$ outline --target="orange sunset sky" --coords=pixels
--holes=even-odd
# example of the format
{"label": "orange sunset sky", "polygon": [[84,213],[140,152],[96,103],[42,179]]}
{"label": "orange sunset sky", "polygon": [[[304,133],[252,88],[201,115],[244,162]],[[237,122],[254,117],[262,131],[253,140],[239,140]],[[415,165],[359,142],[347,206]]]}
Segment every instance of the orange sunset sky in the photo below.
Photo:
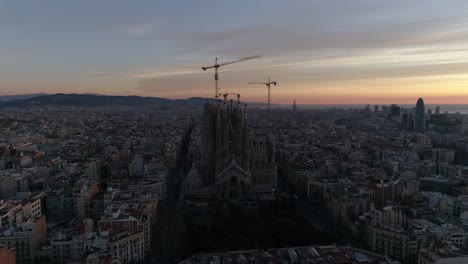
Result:
{"label": "orange sunset sky", "polygon": [[200,67],[212,64],[217,56],[221,62],[253,55],[262,57],[221,68],[219,85],[222,92],[226,91],[240,93],[244,101],[266,101],[266,87],[247,85],[248,82],[265,82],[268,77],[278,82],[278,86],[272,87],[272,102],[290,104],[294,98],[300,104],[414,104],[420,96],[428,104],[468,104],[468,1],[405,0],[383,1],[360,0],[294,1],[265,0],[255,1],[93,1],[89,0],[77,1],[24,1],[1,1],[0,9],[0,95],[39,93],[94,93],[112,95],[132,95],[177,98],[214,96],[213,70],[203,72]]}

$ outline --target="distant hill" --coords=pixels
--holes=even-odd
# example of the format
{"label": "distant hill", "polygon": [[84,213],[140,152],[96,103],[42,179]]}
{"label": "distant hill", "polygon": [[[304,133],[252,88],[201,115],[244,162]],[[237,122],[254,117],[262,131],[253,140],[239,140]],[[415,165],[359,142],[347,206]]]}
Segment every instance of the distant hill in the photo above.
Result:
{"label": "distant hill", "polygon": [[16,100],[25,99],[31,98],[39,96],[46,95],[45,93],[35,93],[37,94],[32,94],[14,95],[7,95],[1,96],[0,94],[0,102],[5,102],[12,101]]}
{"label": "distant hill", "polygon": [[66,106],[89,107],[93,107],[113,105],[136,106],[148,105],[171,106],[182,105],[193,106],[202,105],[207,102],[214,102],[214,99],[209,99],[198,97],[194,97],[186,99],[172,99],[153,97],[127,96],[112,96],[89,94],[54,94],[50,95],[46,94],[28,98],[7,101],[5,102],[0,102],[0,107],[16,107],[20,108],[30,106]]}

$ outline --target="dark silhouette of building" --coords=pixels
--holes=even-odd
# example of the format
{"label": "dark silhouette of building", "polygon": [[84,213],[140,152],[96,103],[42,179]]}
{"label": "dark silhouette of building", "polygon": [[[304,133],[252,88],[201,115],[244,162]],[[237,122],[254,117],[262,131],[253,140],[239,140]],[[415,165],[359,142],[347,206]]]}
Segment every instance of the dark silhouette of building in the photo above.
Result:
{"label": "dark silhouette of building", "polygon": [[402,119],[401,123],[404,129],[411,130],[415,129],[414,128],[414,114],[412,113],[405,113],[402,115]]}
{"label": "dark silhouette of building", "polygon": [[237,102],[229,101],[220,102],[216,105],[208,103],[204,105],[203,122],[201,129],[202,139],[200,158],[196,163],[198,172],[193,172],[192,176],[196,175],[200,178],[204,195],[215,195],[220,198],[232,200],[247,198],[262,198],[273,197],[273,193],[276,186],[276,167],[271,142],[267,137],[263,140],[258,140],[250,137],[246,115],[246,105],[241,107],[239,94]]}
{"label": "dark silhouette of building", "polygon": [[297,112],[297,108],[296,101],[294,98],[293,103],[293,104],[292,108],[293,112]]}
{"label": "dark silhouette of building", "polygon": [[400,107],[394,104],[393,103],[390,107],[390,113],[391,117],[400,117],[401,109]]}
{"label": "dark silhouette of building", "polygon": [[422,132],[424,131],[426,127],[425,120],[425,107],[424,102],[422,98],[419,98],[416,105],[415,120],[415,125],[414,127],[416,132]]}

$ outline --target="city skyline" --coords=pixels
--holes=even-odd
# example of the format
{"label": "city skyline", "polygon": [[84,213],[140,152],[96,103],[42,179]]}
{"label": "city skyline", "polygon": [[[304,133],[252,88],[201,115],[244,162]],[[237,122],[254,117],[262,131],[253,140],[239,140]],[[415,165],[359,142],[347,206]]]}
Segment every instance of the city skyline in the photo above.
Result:
{"label": "city skyline", "polygon": [[213,72],[202,72],[201,67],[210,65],[217,55],[223,61],[259,54],[261,58],[220,69],[220,90],[240,93],[246,101],[265,102],[267,89],[249,86],[247,82],[259,82],[271,77],[281,85],[272,89],[272,103],[290,104],[296,98],[299,104],[414,104],[420,96],[428,104],[461,104],[467,102],[468,67],[468,52],[465,47],[468,42],[468,4],[464,1],[396,1],[386,2],[364,1],[301,1],[294,4],[284,1],[235,2],[171,3],[160,1],[141,1],[131,4],[126,1],[82,1],[65,3],[61,1],[6,1],[0,4],[0,49],[0,95],[39,93],[93,93],[111,95],[132,95],[174,98],[213,97]]}

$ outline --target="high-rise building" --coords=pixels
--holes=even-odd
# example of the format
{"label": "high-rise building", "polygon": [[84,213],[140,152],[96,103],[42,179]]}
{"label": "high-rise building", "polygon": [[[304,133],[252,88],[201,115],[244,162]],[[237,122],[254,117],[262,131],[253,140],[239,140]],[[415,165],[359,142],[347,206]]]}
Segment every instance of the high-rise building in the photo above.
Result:
{"label": "high-rise building", "polygon": [[90,177],[97,179],[100,179],[101,175],[101,161],[97,160],[92,162],[88,165],[88,166],[86,170],[86,174]]}
{"label": "high-rise building", "polygon": [[[246,106],[241,107],[239,97],[237,102],[230,101],[230,103],[205,104],[204,108],[202,128],[202,139],[201,152],[192,169],[197,171],[191,173],[195,177],[199,177],[200,188],[206,190],[205,194],[214,195],[220,198],[232,200],[237,200],[249,197],[254,198],[262,198],[273,197],[273,193],[276,186],[276,168],[271,141],[267,138],[261,140],[250,137],[246,115]],[[198,180],[190,180],[195,182]]]}
{"label": "high-rise building", "polygon": [[382,112],[385,114],[389,113],[388,112],[388,106],[382,106]]}
{"label": "high-rise building", "polygon": [[379,105],[375,105],[374,107],[374,111],[377,112],[379,112]]}
{"label": "high-rise building", "polygon": [[137,154],[129,166],[129,172],[130,176],[140,176],[144,175],[145,171],[144,170],[144,160],[142,155],[138,154]]}
{"label": "high-rise building", "polygon": [[437,106],[435,109],[435,114],[440,114],[440,106]]}
{"label": "high-rise building", "polygon": [[402,118],[401,123],[404,128],[408,130],[413,130],[414,126],[414,113],[404,113],[402,116]]}
{"label": "high-rise building", "polygon": [[424,131],[426,126],[425,121],[425,107],[424,102],[422,98],[419,98],[416,105],[415,118],[415,125],[414,127],[416,132],[422,132]]}
{"label": "high-rise building", "polygon": [[292,108],[293,112],[297,112],[297,108],[296,101],[294,98],[293,103],[293,104]]}
{"label": "high-rise building", "polygon": [[400,117],[401,109],[400,107],[394,104],[393,103],[390,107],[390,111],[391,117]]}
{"label": "high-rise building", "polygon": [[85,183],[78,183],[74,188],[73,199],[74,197],[74,210],[75,218],[76,222],[80,222],[86,218],[90,218],[91,212],[91,208],[90,203],[91,199],[97,195],[99,191],[99,185],[95,182],[87,182]]}

